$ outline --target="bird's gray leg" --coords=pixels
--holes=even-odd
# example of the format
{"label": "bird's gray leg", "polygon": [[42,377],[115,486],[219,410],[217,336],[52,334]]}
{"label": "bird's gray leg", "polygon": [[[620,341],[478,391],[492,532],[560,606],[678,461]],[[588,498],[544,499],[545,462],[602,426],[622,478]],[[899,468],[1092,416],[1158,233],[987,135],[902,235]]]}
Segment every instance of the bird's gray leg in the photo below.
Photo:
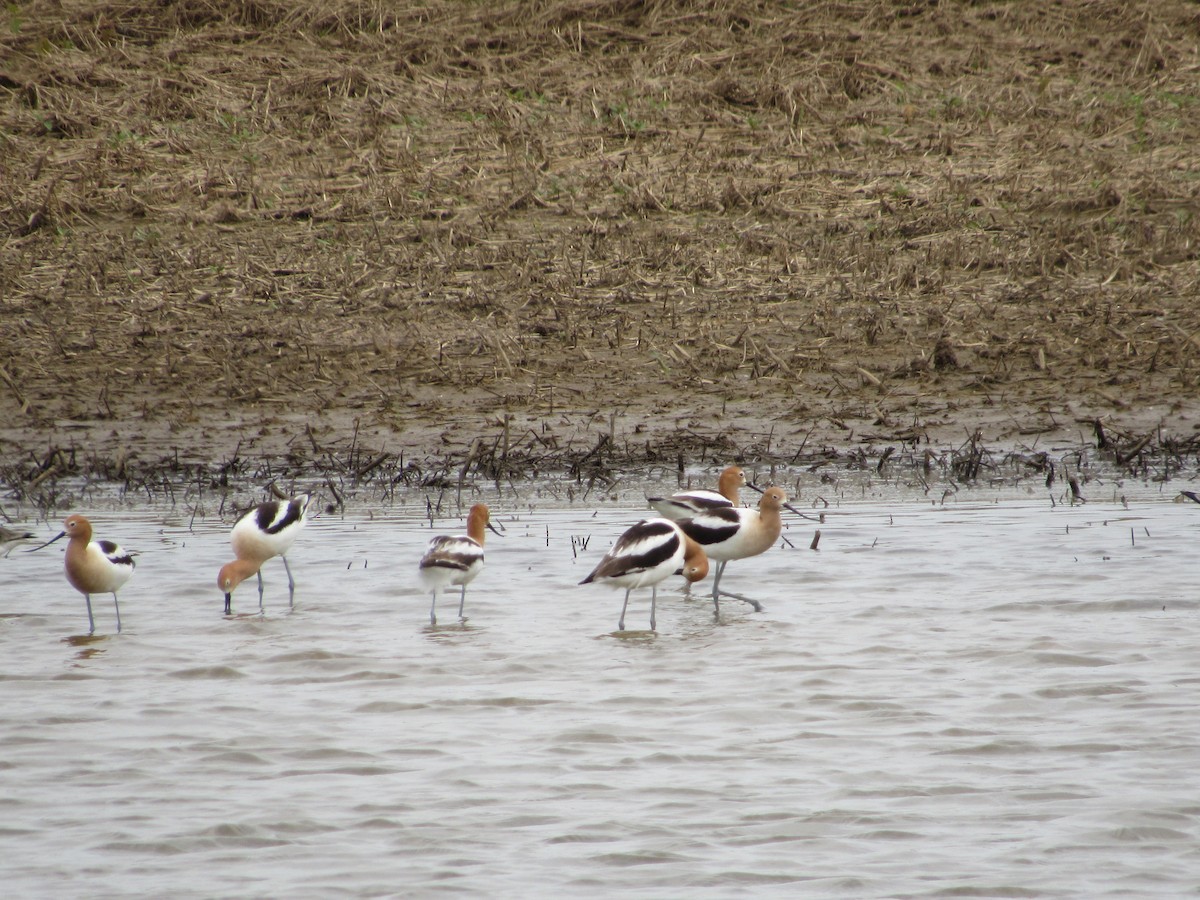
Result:
{"label": "bird's gray leg", "polygon": [[90,594],[85,594],[85,599],[89,622],[89,635],[94,634],[94,630],[95,630],[93,614],[90,602]]}
{"label": "bird's gray leg", "polygon": [[719,620],[719,582],[725,567],[727,561],[719,561],[714,579],[712,596],[714,605],[714,614]]}
{"label": "bird's gray leg", "polygon": [[742,601],[750,605],[758,612],[762,612],[762,605],[757,601],[736,593],[725,591],[720,591],[718,587],[721,576],[728,561],[722,561],[719,565],[713,589],[714,604],[719,615],[718,596],[721,595]]}
{"label": "bird's gray leg", "polygon": [[748,604],[753,607],[756,612],[761,612],[763,609],[762,605],[757,601],[739,594],[723,591],[720,593],[724,596],[739,600]]}
{"label": "bird's gray leg", "polygon": [[264,591],[263,584],[263,579],[261,573],[261,566],[257,574],[259,599],[260,603],[260,613],[264,612],[263,601],[263,595]]}
{"label": "bird's gray leg", "polygon": [[466,585],[463,585],[461,591],[459,612],[458,613],[460,621],[465,621],[464,611],[465,603],[465,597]]}
{"label": "bird's gray leg", "polygon": [[656,631],[656,620],[655,616],[656,608],[656,585],[652,585],[652,599],[650,619],[650,627],[651,631]]}
{"label": "bird's gray leg", "polygon": [[121,629],[121,624],[119,604],[116,592],[113,592],[114,604],[116,614],[117,632],[120,633]]}
{"label": "bird's gray leg", "polygon": [[620,618],[619,623],[619,630],[623,631],[625,628],[624,620],[631,588],[626,592]]}
{"label": "bird's gray leg", "polygon": [[432,598],[430,613],[430,619],[431,625],[436,625],[436,619],[435,610],[438,592],[436,588],[431,592]]}
{"label": "bird's gray leg", "polygon": [[290,568],[285,556],[281,556],[288,577],[289,595],[289,606],[294,608],[294,587],[295,585]]}
{"label": "bird's gray leg", "polygon": [[720,593],[724,596],[739,600],[748,604],[753,607],[756,612],[761,612],[763,609],[762,605],[757,601],[739,594],[723,591]]}

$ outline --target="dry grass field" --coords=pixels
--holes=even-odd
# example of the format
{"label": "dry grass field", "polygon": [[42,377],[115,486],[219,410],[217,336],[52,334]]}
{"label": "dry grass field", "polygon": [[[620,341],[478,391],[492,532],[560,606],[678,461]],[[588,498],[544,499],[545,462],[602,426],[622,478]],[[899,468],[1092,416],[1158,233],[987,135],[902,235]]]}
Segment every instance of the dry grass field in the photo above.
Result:
{"label": "dry grass field", "polygon": [[1033,450],[1064,441],[1097,443],[1124,464],[1158,450],[1186,459],[1200,443],[1200,7],[1185,1],[1062,0],[1044,3],[887,0],[805,3],[595,0],[391,3],[299,0],[28,0],[0,11],[0,442],[6,483],[20,491],[78,471],[117,479],[167,469],[258,475],[313,467],[430,481],[458,472],[514,477],[552,469],[741,459],[798,462],[830,452],[918,457],[969,441]]}

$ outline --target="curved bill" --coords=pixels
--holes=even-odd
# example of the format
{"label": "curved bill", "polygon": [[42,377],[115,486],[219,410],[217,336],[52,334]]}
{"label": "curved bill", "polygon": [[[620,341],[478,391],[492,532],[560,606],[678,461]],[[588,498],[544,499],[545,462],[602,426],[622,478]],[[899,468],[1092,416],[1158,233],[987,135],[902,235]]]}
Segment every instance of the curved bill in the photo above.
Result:
{"label": "curved bill", "polygon": [[36,547],[25,550],[24,552],[34,552],[52,544],[66,535],[65,530],[50,540]]}

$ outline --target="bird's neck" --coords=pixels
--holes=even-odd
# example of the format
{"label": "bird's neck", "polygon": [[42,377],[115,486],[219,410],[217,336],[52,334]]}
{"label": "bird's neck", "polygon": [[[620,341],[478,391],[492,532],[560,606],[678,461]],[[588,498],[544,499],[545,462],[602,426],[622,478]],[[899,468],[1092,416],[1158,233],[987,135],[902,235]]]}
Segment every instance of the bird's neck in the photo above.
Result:
{"label": "bird's neck", "polygon": [[82,564],[87,557],[87,551],[89,539],[80,535],[76,535],[71,538],[68,544],[66,552],[66,563],[76,565]]}
{"label": "bird's neck", "polygon": [[767,547],[771,546],[780,535],[782,530],[781,509],[768,507],[759,509],[759,526],[758,531],[761,536],[762,543]]}
{"label": "bird's neck", "polygon": [[720,479],[718,487],[719,492],[727,499],[736,506],[739,500],[739,484],[736,476],[730,475],[725,475]]}
{"label": "bird's neck", "polygon": [[467,535],[473,540],[481,546],[483,546],[485,539],[486,518],[478,513],[473,512],[468,516],[467,531]]}

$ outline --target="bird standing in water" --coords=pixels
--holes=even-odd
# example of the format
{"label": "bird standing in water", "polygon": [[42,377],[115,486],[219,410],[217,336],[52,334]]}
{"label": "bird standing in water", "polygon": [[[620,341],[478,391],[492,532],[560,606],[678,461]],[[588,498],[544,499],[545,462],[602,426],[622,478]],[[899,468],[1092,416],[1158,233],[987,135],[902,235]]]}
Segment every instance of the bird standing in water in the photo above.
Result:
{"label": "bird standing in water", "polygon": [[735,593],[719,590],[720,581],[728,561],[756,556],[770,548],[780,536],[782,529],[781,511],[787,501],[786,493],[779,487],[770,487],[763,493],[758,510],[743,508],[718,508],[678,522],[685,533],[699,544],[710,559],[718,561],[712,592],[715,612],[719,615],[719,598],[722,594],[748,603],[758,612],[763,608],[757,601]]}
{"label": "bird standing in water", "polygon": [[27,552],[41,549],[68,535],[69,541],[65,557],[65,571],[68,582],[85,597],[89,622],[89,634],[94,634],[95,627],[90,595],[94,593],[111,593],[113,597],[118,633],[122,630],[117,592],[132,576],[135,565],[132,556],[113,542],[105,540],[92,541],[93,531],[90,521],[81,515],[71,515],[64,521],[64,529],[55,538]]}
{"label": "bird standing in water", "polygon": [[306,523],[305,517],[311,499],[308,493],[285,502],[271,501],[260,504],[242,517],[231,530],[231,542],[236,559],[221,568],[217,582],[224,595],[226,616],[231,613],[231,597],[234,589],[252,575],[258,575],[259,607],[263,611],[263,583],[261,568],[265,562],[278,555],[282,560],[288,577],[289,595],[289,607],[294,605],[294,580],[285,556]]}
{"label": "bird standing in water", "polygon": [[665,498],[648,498],[648,504],[666,518],[676,521],[718,508],[733,508],[739,505],[741,487],[748,484],[744,470],[738,466],[729,466],[722,471],[718,480],[718,492],[702,489],[678,493]]}
{"label": "bird standing in water", "polygon": [[[37,537],[34,533],[4,526],[0,526],[0,547],[8,545],[13,545]],[[5,558],[11,553],[13,548],[10,546],[4,554]]]}
{"label": "bird standing in water", "polygon": [[631,591],[646,586],[652,586],[650,631],[656,630],[656,586],[671,575],[681,573],[690,584],[702,580],[708,573],[708,561],[704,552],[676,523],[664,518],[654,518],[640,521],[625,531],[596,567],[580,584],[603,583],[626,590],[618,628],[623,631],[625,615]]}
{"label": "bird standing in water", "polygon": [[467,621],[464,614],[466,586],[482,571],[484,563],[484,552],[485,528],[496,534],[501,534],[490,521],[490,511],[486,504],[479,503],[472,506],[468,514],[466,535],[439,535],[431,539],[426,550],[419,563],[419,577],[426,590],[432,594],[430,617],[431,625],[436,625],[436,605],[439,593],[448,586],[461,586],[459,621]]}

